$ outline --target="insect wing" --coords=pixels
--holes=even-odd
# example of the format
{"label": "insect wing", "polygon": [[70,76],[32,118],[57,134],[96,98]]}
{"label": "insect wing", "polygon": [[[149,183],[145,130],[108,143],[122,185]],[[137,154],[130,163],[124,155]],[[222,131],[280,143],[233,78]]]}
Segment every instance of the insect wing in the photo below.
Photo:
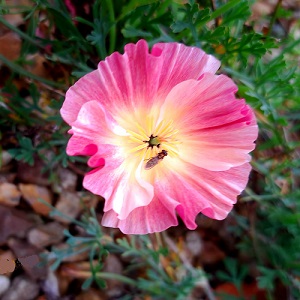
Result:
{"label": "insect wing", "polygon": [[149,160],[147,162],[145,166],[146,171],[147,170],[151,169],[159,163],[160,159],[159,160],[158,156],[154,156],[156,157],[153,157]]}

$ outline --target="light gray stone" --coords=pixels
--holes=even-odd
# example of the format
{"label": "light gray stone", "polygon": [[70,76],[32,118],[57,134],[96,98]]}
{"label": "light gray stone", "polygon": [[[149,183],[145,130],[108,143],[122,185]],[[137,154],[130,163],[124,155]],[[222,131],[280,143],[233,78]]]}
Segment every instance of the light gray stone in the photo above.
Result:
{"label": "light gray stone", "polygon": [[4,294],[9,287],[10,285],[10,280],[7,276],[1,275],[0,276],[0,297]]}

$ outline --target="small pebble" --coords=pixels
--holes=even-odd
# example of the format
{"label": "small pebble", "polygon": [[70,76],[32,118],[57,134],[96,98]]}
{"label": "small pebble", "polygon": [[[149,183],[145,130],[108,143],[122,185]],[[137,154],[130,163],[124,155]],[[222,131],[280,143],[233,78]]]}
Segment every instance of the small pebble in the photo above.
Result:
{"label": "small pebble", "polygon": [[34,281],[28,277],[26,276],[17,276],[19,277],[15,277],[11,285],[1,299],[4,300],[31,300],[36,299],[36,298],[39,293],[39,285]]}
{"label": "small pebble", "polygon": [[48,203],[51,204],[51,195],[48,189],[42,186],[40,186],[32,184],[19,184],[19,187],[23,197],[32,207],[36,213],[46,216],[48,216],[48,215],[50,211],[52,209],[42,202],[44,201]]}
{"label": "small pebble", "polygon": [[4,294],[9,287],[10,285],[10,279],[7,277],[3,275],[0,275],[0,297]]}
{"label": "small pebble", "polygon": [[14,184],[4,182],[0,184],[0,203],[9,206],[15,206],[19,204],[21,193]]}

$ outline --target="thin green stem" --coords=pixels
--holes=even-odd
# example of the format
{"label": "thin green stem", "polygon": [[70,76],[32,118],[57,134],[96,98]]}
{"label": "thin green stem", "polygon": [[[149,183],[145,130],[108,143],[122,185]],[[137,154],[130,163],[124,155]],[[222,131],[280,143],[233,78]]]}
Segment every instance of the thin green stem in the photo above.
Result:
{"label": "thin green stem", "polygon": [[106,0],[106,4],[108,9],[109,14],[110,22],[114,23],[113,24],[110,30],[109,35],[110,36],[109,43],[109,54],[110,54],[115,51],[116,37],[116,25],[114,12],[113,1],[111,0]]}
{"label": "thin green stem", "polygon": [[13,62],[8,60],[6,57],[0,54],[0,61],[1,61],[7,66],[15,72],[23,76],[25,76],[34,80],[36,80],[47,85],[59,88],[63,88],[64,86],[65,85],[56,82],[45,79],[29,72],[25,69]]}
{"label": "thin green stem", "polygon": [[282,196],[281,194],[265,195],[258,195],[254,193],[251,189],[247,188],[246,187],[245,191],[249,196],[242,197],[240,200],[240,201],[245,202],[256,200],[256,201],[271,200],[277,199],[277,198]]}
{"label": "thin green stem", "polygon": [[160,232],[156,232],[155,235],[158,247],[159,248],[163,248],[163,244],[162,237]]}
{"label": "thin green stem", "polygon": [[137,287],[137,283],[136,281],[129,278],[125,276],[113,273],[103,272],[99,272],[95,274],[98,277],[104,279],[110,279],[117,280],[124,283]]}
{"label": "thin green stem", "polygon": [[214,11],[213,11],[209,20],[205,21],[205,23],[206,23],[217,18],[231,9],[235,6],[240,3],[240,0],[233,0],[231,1],[230,1],[224,5],[220,7]]}
{"label": "thin green stem", "polygon": [[0,23],[1,23],[11,30],[17,33],[20,37],[29,42],[41,48],[44,48],[44,46],[42,45],[33,38],[28,35],[20,30],[16,27],[12,25],[2,17],[0,15]]}
{"label": "thin green stem", "polygon": [[277,18],[278,13],[282,3],[282,0],[278,0],[273,14],[272,15],[271,21],[270,22],[269,29],[267,35],[270,36],[272,31],[272,29],[274,25]]}
{"label": "thin green stem", "polygon": [[[210,0],[211,5],[211,9],[213,13],[214,12],[216,8],[216,5],[214,0]],[[217,17],[215,20],[215,27],[218,27],[219,21],[219,20]]]}
{"label": "thin green stem", "polygon": [[84,19],[85,18],[78,17],[74,17],[74,20],[87,25],[93,28],[94,26],[94,24],[93,23],[89,21]]}
{"label": "thin green stem", "polygon": [[[201,27],[202,26],[206,24],[211,21],[216,19],[223,14],[232,9],[232,8],[240,3],[240,0],[232,0],[230,1],[224,5],[218,8],[214,11],[211,14],[209,19],[203,20],[203,21],[198,23],[197,26]],[[192,31],[192,33],[194,37],[194,33]]]}
{"label": "thin green stem", "polygon": [[296,40],[284,49],[283,50],[281,53],[281,55],[283,55],[290,52],[294,49],[297,49],[297,47],[296,47],[299,43],[300,45],[300,39],[296,39]]}

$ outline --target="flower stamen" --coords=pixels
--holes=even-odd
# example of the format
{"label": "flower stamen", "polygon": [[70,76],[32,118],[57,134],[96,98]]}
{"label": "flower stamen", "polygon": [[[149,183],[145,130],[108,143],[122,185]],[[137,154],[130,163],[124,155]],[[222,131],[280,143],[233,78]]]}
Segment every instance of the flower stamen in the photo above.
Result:
{"label": "flower stamen", "polygon": [[126,131],[132,136],[136,138],[140,141],[144,139],[144,136],[133,131],[129,130]]}
{"label": "flower stamen", "polygon": [[148,141],[147,140],[142,142],[147,143],[148,143],[148,149],[149,147],[152,148],[156,146],[158,149],[160,146],[161,142],[157,135],[155,136],[152,134],[151,134]]}
{"label": "flower stamen", "polygon": [[139,129],[139,132],[142,137],[143,135],[143,139],[148,138],[148,135],[147,135],[145,130],[139,123],[135,122],[136,127]]}
{"label": "flower stamen", "polygon": [[145,144],[141,144],[143,145],[140,145],[129,150],[128,153],[131,153],[136,152],[143,149],[147,147],[147,145]]}

